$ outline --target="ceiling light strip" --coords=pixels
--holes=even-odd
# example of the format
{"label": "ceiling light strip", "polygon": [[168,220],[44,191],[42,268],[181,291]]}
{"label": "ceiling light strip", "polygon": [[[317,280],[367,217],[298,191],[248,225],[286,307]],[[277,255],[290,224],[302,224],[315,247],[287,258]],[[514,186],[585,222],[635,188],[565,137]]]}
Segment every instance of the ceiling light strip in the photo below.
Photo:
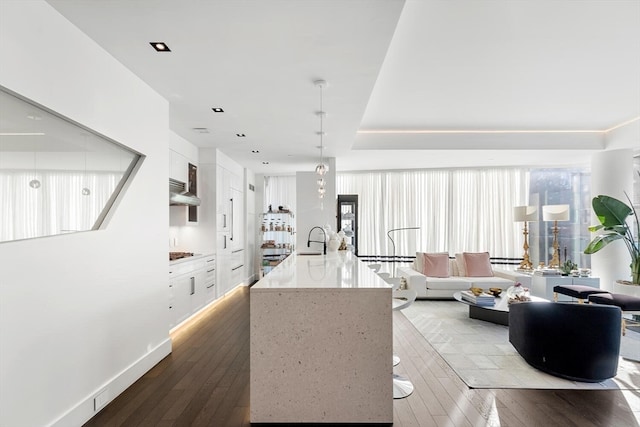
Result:
{"label": "ceiling light strip", "polygon": [[623,127],[627,125],[640,120],[640,116],[639,116],[614,126],[610,128],[603,131],[605,133],[607,133],[619,128]]}
{"label": "ceiling light strip", "polygon": [[607,131],[593,130],[358,130],[357,133],[362,134],[539,134],[562,133],[601,133]]}

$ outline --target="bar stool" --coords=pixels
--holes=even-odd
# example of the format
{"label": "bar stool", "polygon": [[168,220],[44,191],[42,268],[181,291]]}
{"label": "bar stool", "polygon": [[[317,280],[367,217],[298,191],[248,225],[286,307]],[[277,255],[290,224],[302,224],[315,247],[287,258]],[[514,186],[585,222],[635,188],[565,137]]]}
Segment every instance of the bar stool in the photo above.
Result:
{"label": "bar stool", "polygon": [[[399,277],[390,277],[390,273],[383,272],[381,273],[377,273],[384,281],[392,286],[392,291],[396,291],[400,288],[401,278]],[[394,367],[400,363],[400,357],[394,353],[392,357]]]}
{"label": "bar stool", "polygon": [[[417,292],[414,290],[402,290],[398,289],[392,291],[392,310],[397,311],[404,309],[413,303],[417,296]],[[408,378],[394,373],[393,376],[393,398],[396,399],[407,398],[414,390],[414,386]],[[398,364],[399,362],[399,356],[398,358]]]}

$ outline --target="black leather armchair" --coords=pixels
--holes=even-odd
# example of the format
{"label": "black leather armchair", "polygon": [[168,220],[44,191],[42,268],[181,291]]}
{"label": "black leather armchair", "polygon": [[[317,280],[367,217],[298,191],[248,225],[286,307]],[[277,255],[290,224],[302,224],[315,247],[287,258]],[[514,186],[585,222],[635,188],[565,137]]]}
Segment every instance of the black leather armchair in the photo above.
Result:
{"label": "black leather armchair", "polygon": [[617,371],[620,347],[621,310],[617,307],[610,306],[564,303],[525,302],[509,305],[509,340],[518,352],[530,365],[549,374],[572,380],[587,382],[598,382],[615,376]]}

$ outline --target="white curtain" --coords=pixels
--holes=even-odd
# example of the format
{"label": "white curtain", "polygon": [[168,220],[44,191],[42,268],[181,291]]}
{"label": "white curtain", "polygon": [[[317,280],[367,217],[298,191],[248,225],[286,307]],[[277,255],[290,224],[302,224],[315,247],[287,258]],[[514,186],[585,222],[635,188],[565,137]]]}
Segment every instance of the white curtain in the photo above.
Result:
{"label": "white curtain", "polygon": [[263,212],[267,212],[270,204],[275,212],[278,208],[278,207],[288,205],[293,212],[296,212],[296,176],[265,176],[264,189],[264,201]]}
{"label": "white curtain", "polygon": [[522,256],[522,239],[521,224],[513,222],[512,207],[526,204],[528,193],[528,170],[512,168],[482,169],[426,170],[337,173],[336,194],[357,194],[359,198],[359,255],[393,255],[392,244],[386,233],[392,229],[420,226],[420,230],[400,230],[390,233],[395,242],[395,256],[414,255],[416,251],[453,253],[465,251],[488,251],[492,257],[517,258]]}
{"label": "white curtain", "polygon": [[[51,171],[39,170],[36,175],[32,172],[4,170],[0,172],[0,241],[6,241],[24,239],[92,229],[123,175],[122,172],[98,172]],[[28,184],[34,179],[40,180],[40,187],[35,189]],[[82,187],[89,188],[92,193],[86,197],[82,194]]]}

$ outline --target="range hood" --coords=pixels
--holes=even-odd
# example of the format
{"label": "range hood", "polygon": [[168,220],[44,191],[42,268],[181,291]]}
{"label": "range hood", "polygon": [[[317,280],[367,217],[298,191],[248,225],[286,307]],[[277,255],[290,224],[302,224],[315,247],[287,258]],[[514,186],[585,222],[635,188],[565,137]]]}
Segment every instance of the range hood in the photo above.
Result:
{"label": "range hood", "polygon": [[201,204],[201,200],[196,196],[186,191],[186,184],[180,181],[169,178],[169,204],[172,206],[198,206]]}

